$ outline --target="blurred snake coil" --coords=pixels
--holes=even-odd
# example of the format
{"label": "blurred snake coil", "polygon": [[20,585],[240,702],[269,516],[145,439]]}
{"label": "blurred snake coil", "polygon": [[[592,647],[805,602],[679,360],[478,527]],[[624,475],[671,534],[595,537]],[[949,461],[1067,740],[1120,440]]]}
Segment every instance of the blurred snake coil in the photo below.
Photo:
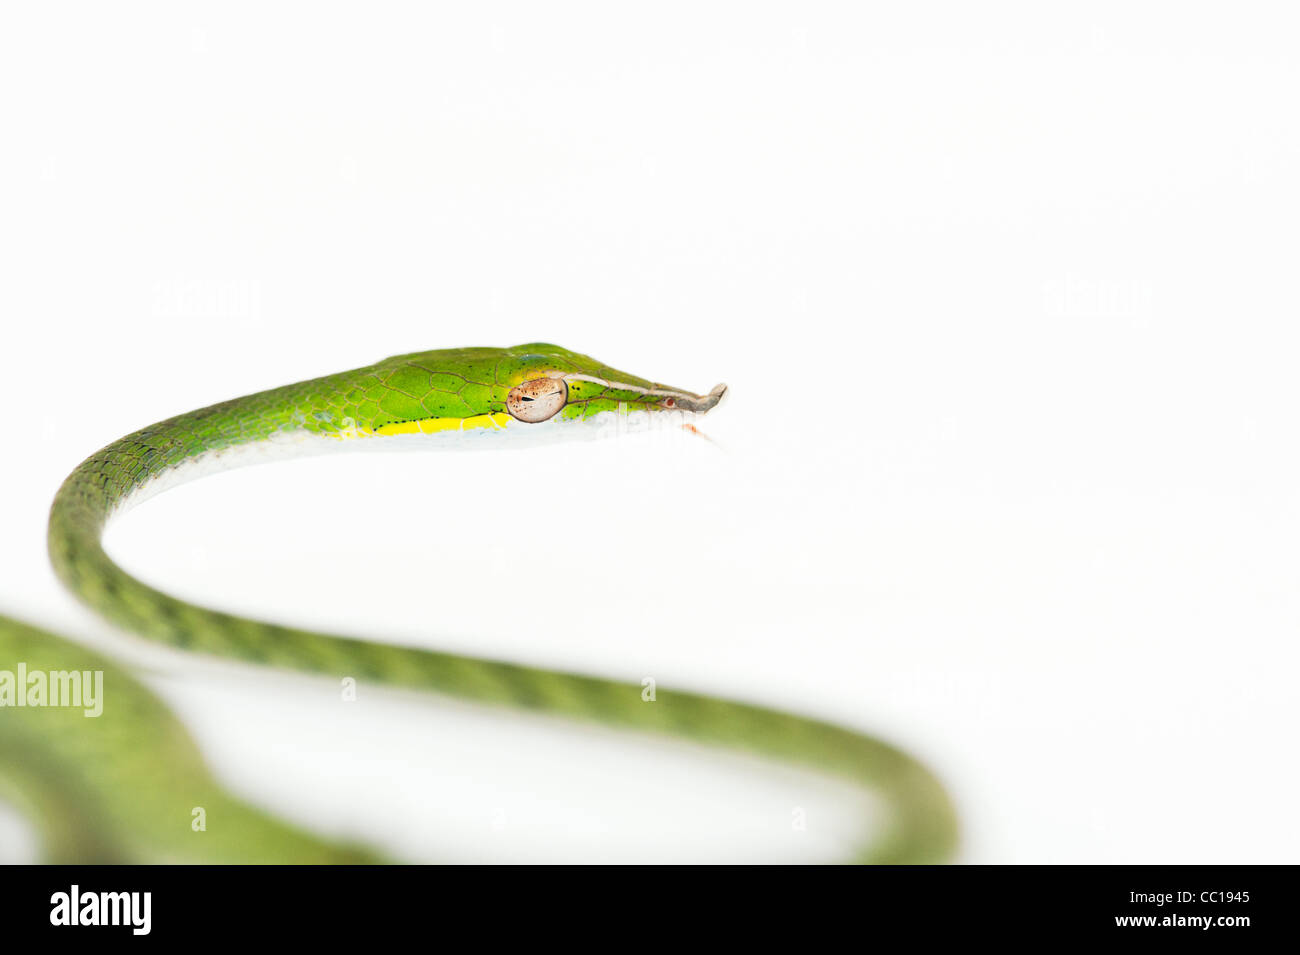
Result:
{"label": "blurred snake coil", "polygon": [[[263,664],[424,690],[451,697],[739,750],[847,779],[873,792],[883,808],[862,845],[845,846],[845,861],[869,863],[932,863],[950,860],[959,830],[949,796],[928,769],[897,748],[845,727],[752,704],[658,687],[654,704],[644,703],[640,684],[307,631],[231,615],[175,599],[135,579],[109,559],[100,540],[113,515],[178,481],[247,461],[246,449],[311,454],[350,442],[434,442],[447,447],[519,444],[519,436],[561,438],[589,433],[612,415],[703,415],[722,398],[724,385],[702,395],[632,376],[559,346],[536,343],[509,348],[461,348],[400,355],[367,367],[249,395],[167,419],[128,435],[86,458],[58,489],[49,517],[48,548],[55,571],[72,593],[119,627],[175,648]],[[22,666],[25,672],[103,671],[104,714],[88,719],[80,708],[14,704],[26,687],[0,684],[0,797],[33,825],[44,861],[91,863],[347,863],[388,861],[374,850],[321,837],[238,800],[215,781],[183,724],[127,668],[75,643],[10,618],[0,617],[0,670]],[[191,807],[202,807],[214,824],[200,834],[191,829]]]}

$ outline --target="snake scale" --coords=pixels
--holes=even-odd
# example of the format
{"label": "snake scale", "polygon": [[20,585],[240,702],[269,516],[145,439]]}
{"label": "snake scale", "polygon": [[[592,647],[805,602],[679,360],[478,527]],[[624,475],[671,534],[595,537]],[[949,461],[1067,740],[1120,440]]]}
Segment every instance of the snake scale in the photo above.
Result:
{"label": "snake scale", "polygon": [[[258,446],[305,454],[356,441],[517,442],[522,434],[550,439],[588,431],[613,415],[704,414],[722,398],[724,386],[702,395],[630,375],[557,345],[536,343],[509,348],[461,348],[400,355],[366,367],[253,394],[167,419],[123,437],[84,460],[58,490],[50,513],[48,547],[55,572],[74,595],[125,630],[185,650],[322,674],[341,675],[640,732],[674,735],[712,746],[742,750],[848,779],[874,792],[886,810],[863,844],[846,847],[846,859],[861,863],[945,862],[956,849],[957,825],[949,796],[929,770],[901,750],[849,728],[752,704],[660,688],[654,705],[645,704],[638,684],[303,630],[236,616],[176,599],[133,578],[108,557],[100,539],[111,517],[172,483],[247,460],[240,451]],[[377,852],[312,834],[241,802],[217,784],[179,719],[125,668],[72,642],[0,616],[0,667],[23,664],[27,671],[102,670],[106,712],[89,720],[78,710],[28,706],[0,708],[0,795],[32,822],[47,860],[91,862],[381,862]],[[225,822],[193,839],[189,813],[200,805]]]}

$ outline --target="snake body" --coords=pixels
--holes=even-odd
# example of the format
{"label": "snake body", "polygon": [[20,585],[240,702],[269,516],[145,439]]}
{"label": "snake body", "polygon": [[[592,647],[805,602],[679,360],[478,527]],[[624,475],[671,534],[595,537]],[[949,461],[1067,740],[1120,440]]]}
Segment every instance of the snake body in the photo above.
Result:
{"label": "snake body", "polygon": [[[175,647],[258,663],[417,688],[460,698],[740,749],[847,778],[876,792],[887,811],[865,844],[848,848],[852,861],[887,863],[944,861],[954,850],[957,828],[949,797],[930,771],[902,751],[862,733],[823,721],[696,693],[660,689],[653,705],[644,702],[639,684],[314,632],[240,617],[176,599],[129,575],[105,553],[101,538],[109,518],[166,485],[208,468],[237,465],[241,448],[270,445],[309,452],[353,442],[484,440],[516,443],[522,435],[557,437],[597,427],[612,415],[708,412],[723,394],[722,385],[703,395],[633,376],[559,346],[537,343],[510,348],[464,348],[399,355],[367,367],[253,394],[167,419],[117,440],[78,465],[58,491],[50,513],[48,544],[53,567],[71,592],[104,616],[130,631]],[[338,861],[370,858],[365,850],[315,837],[238,802],[213,782],[182,726],[150,692],[117,666],[55,636],[0,617],[0,651],[5,659],[49,662],[51,669],[94,666],[105,671],[113,719],[87,720],[53,710],[0,710],[0,781],[12,802],[31,811],[49,858],[229,861]],[[239,821],[221,838],[190,839],[190,805],[221,805]]]}

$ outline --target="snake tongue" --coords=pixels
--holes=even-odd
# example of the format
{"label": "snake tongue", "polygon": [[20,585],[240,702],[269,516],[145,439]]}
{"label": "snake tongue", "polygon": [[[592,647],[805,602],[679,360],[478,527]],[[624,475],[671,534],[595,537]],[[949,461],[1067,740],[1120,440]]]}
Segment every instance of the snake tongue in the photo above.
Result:
{"label": "snake tongue", "polygon": [[717,405],[727,391],[727,386],[723,384],[718,384],[706,395],[702,396],[685,393],[675,396],[676,406],[682,410],[699,414],[704,414]]}

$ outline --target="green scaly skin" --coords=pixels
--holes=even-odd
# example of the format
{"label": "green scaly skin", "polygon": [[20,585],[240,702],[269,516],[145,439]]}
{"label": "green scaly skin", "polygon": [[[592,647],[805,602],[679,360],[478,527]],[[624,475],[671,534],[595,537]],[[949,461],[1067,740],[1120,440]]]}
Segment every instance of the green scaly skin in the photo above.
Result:
{"label": "green scaly skin", "polygon": [[[640,685],[323,634],[243,618],[179,601],[132,578],[108,558],[100,543],[106,520],[134,491],[196,457],[267,439],[291,440],[306,434],[388,442],[377,429],[419,420],[446,424],[487,414],[503,419],[510,388],[537,378],[567,377],[567,402],[555,418],[573,422],[634,407],[653,413],[673,408],[705,410],[717,401],[629,375],[556,345],[532,344],[509,349],[469,348],[402,355],[361,369],[267,391],[184,414],[128,435],[87,459],[70,475],[55,498],[49,524],[49,550],[56,572],[77,597],[128,630],[172,646],[254,662],[423,689],[470,700],[687,738],[706,744],[739,749],[842,776],[876,791],[888,812],[867,844],[850,849],[852,861],[882,863],[944,862],[954,852],[957,829],[951,803],[938,781],[920,763],[881,741],[826,722],[705,695],[659,689],[654,705],[642,702]],[[28,710],[24,725],[0,719],[0,775],[31,804],[50,792],[43,829],[53,854],[267,861],[327,861],[359,857],[357,850],[311,838],[233,800],[216,788],[178,723],[147,691],[101,659],[96,665],[112,673],[113,689],[104,692],[114,710],[115,735],[94,742],[92,722],[75,710],[74,725],[54,727],[56,710]],[[64,661],[64,668],[87,668],[71,645],[0,618],[0,658]],[[219,804],[235,816],[242,831],[190,839],[188,806]],[[507,419],[506,431],[548,427]],[[44,774],[6,771],[5,767],[44,766]],[[135,792],[153,787],[150,799],[134,799]],[[80,775],[76,789],[59,779]],[[136,754],[127,762],[128,736]]]}
{"label": "green scaly skin", "polygon": [[[14,620],[0,616],[0,661],[24,661],[29,672],[102,670],[105,709],[98,717],[87,717],[83,708],[29,707],[0,709],[0,795],[34,823],[46,862],[83,864],[192,862],[229,863],[359,863],[380,861],[370,850],[333,843],[283,823],[227,794],[211,776],[184,726],[155,695],[111,661],[80,646]],[[193,829],[195,807],[203,809],[204,830]]]}

